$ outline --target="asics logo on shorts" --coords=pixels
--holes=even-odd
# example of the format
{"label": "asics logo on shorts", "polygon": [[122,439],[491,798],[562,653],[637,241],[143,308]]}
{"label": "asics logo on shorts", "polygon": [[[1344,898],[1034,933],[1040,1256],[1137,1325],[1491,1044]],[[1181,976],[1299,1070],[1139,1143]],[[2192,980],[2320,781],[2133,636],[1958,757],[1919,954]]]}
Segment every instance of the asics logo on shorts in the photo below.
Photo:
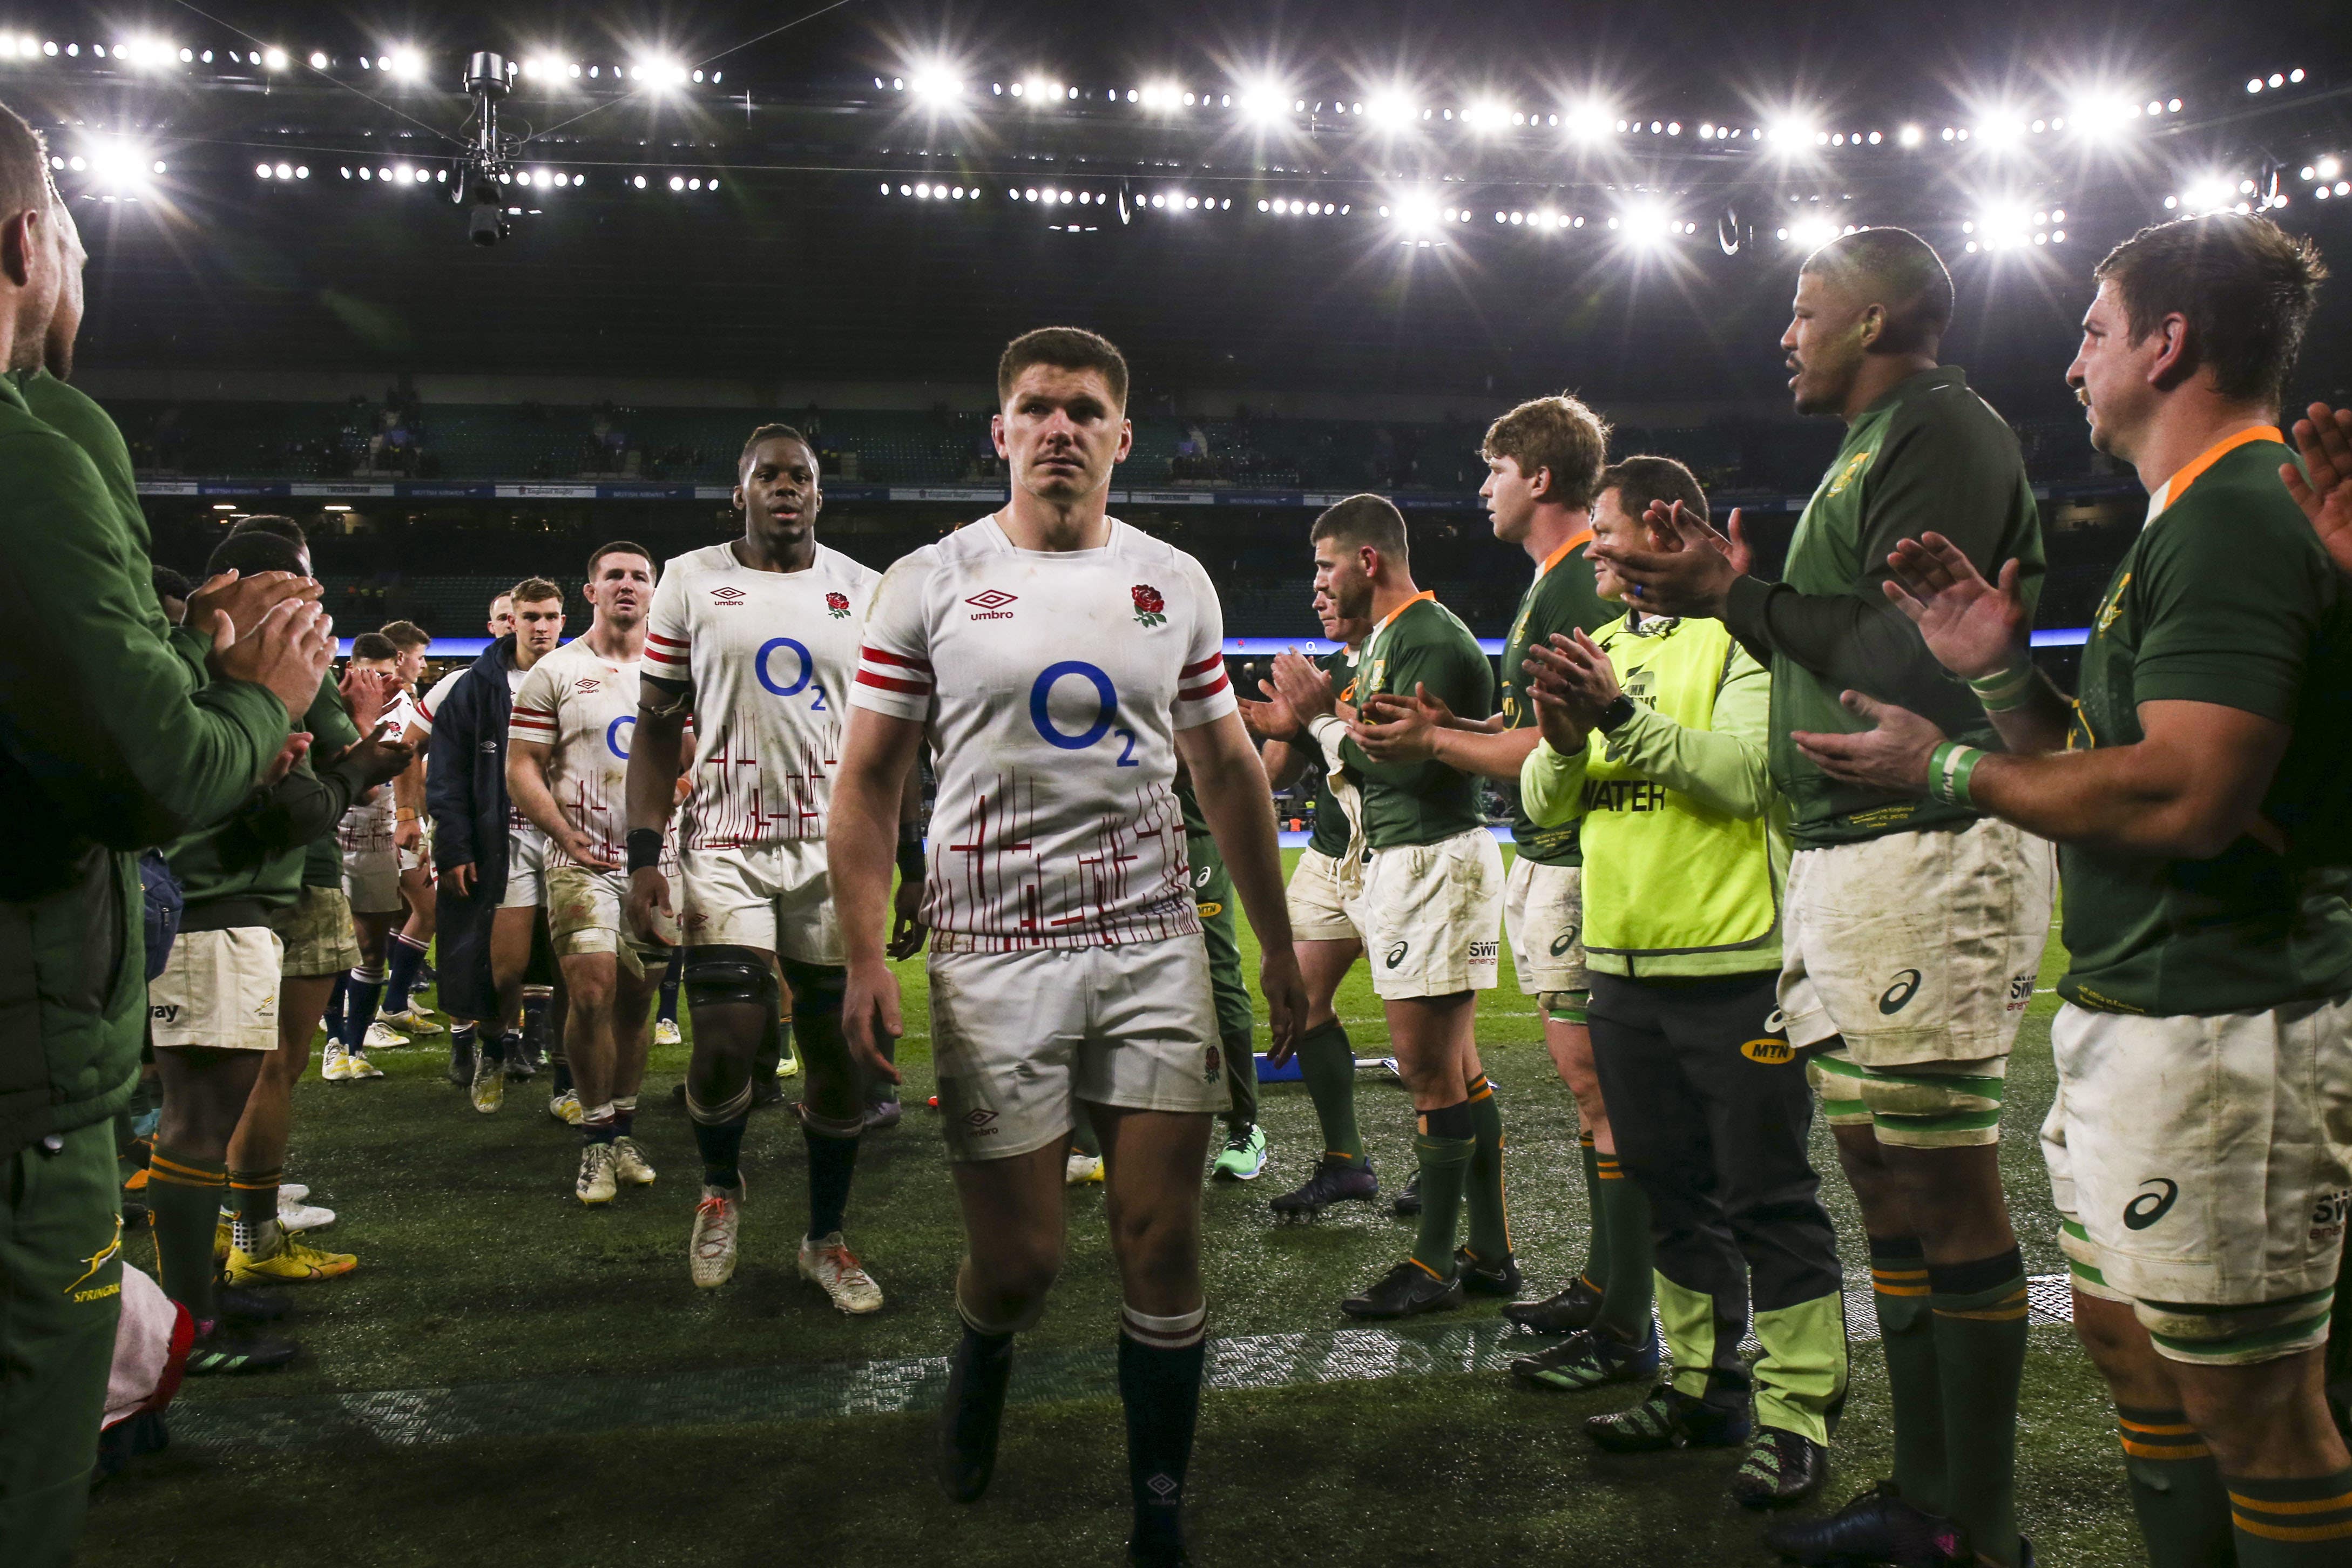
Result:
{"label": "asics logo on shorts", "polygon": [[1392,970],[1400,965],[1408,952],[1409,942],[1400,941],[1388,949],[1384,956],[1384,961],[1387,967]]}
{"label": "asics logo on shorts", "polygon": [[1763,1026],[1768,1033],[1778,1034],[1785,1033],[1787,1023],[1786,1014],[1782,1009],[1775,1008],[1767,1016]]}
{"label": "asics logo on shorts", "polygon": [[2142,1184],[2144,1188],[2160,1188],[2161,1191],[2143,1191],[2125,1206],[2122,1218],[2126,1228],[2135,1231],[2147,1229],[2161,1220],[2177,1201],[2179,1184],[2168,1178],[2156,1178]]}
{"label": "asics logo on shorts", "polygon": [[1554,938],[1549,946],[1549,955],[1556,957],[1564,955],[1575,945],[1579,935],[1579,928],[1571,926]]}
{"label": "asics logo on shorts", "polygon": [[1916,969],[1906,969],[1898,973],[1894,983],[1882,994],[1878,1002],[1878,1009],[1884,1016],[1891,1016],[1901,1011],[1916,994],[1922,983],[1922,973]]}

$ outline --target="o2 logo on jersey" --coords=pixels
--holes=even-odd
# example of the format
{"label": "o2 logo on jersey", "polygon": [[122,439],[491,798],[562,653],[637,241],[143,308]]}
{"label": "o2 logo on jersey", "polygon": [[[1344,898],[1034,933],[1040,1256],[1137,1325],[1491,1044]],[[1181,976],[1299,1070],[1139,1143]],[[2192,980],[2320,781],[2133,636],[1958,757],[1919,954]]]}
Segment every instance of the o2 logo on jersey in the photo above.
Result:
{"label": "o2 logo on jersey", "polygon": [[614,719],[608,726],[604,738],[608,750],[617,758],[626,762],[629,756],[629,742],[633,735],[636,719],[635,715],[622,715]]}
{"label": "o2 logo on jersey", "polygon": [[[825,694],[823,685],[814,681],[814,663],[809,649],[798,640],[779,637],[763,644],[755,655],[754,672],[761,685],[771,693],[782,698],[793,697],[805,690],[812,692],[812,711],[826,710]],[[789,684],[780,684],[771,670],[772,660],[780,650],[790,650],[799,660],[798,676]]]}
{"label": "o2 logo on jersey", "polygon": [[[1140,765],[1134,754],[1137,738],[1133,731],[1117,727],[1118,694],[1108,673],[1089,663],[1073,660],[1055,663],[1040,673],[1033,686],[1029,703],[1034,726],[1044,740],[1061,750],[1076,751],[1092,747],[1109,734],[1124,738],[1125,747],[1115,765],[1125,767]],[[1057,681],[1081,677],[1093,684],[1098,702],[1094,720],[1087,729],[1074,732],[1059,728],[1050,706]]]}

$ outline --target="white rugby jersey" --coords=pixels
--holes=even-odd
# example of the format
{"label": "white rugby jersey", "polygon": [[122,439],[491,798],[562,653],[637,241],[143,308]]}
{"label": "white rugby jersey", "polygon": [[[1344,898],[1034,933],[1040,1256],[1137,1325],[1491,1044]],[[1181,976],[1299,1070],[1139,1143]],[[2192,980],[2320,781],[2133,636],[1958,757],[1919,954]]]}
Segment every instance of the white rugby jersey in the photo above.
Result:
{"label": "white rugby jersey", "polygon": [[[595,654],[583,636],[545,657],[526,675],[513,703],[508,738],[551,747],[544,775],[564,819],[593,839],[595,851],[609,862],[625,863],[627,826],[625,786],[629,742],[638,718],[640,660],[613,661]],[[577,862],[549,841],[548,865],[572,865]]]}
{"label": "white rugby jersey", "polygon": [[[337,829],[339,843],[345,853],[386,853],[392,851],[396,808],[393,785],[388,783],[374,787],[373,798],[351,806],[341,820]],[[391,723],[387,738],[397,742],[416,713],[416,703],[405,689],[396,689],[386,703],[378,721]]]}
{"label": "white rugby jersey", "polygon": [[[420,743],[431,737],[436,715],[452,687],[475,667],[470,664],[462,665],[440,679],[415,707],[410,720],[419,731]],[[535,842],[544,836],[510,802],[508,821],[509,833]],[[511,698],[519,694],[529,673],[509,666],[505,670]],[[551,658],[572,645],[562,645],[544,658]]]}
{"label": "white rugby jersey", "polygon": [[695,789],[679,819],[678,843],[685,849],[754,847],[822,837],[841,730],[840,704],[856,672],[859,629],[880,574],[820,542],[810,568],[794,574],[751,570],[723,542],[677,557],[664,565],[651,612],[643,675],[692,684]]}
{"label": "white rugby jersey", "polygon": [[992,516],[909,554],[892,567],[874,597],[852,700],[856,705],[926,724],[939,771],[924,907],[936,952],[1119,945],[1198,933],[1180,809],[1172,791],[1175,731],[1211,722],[1237,709],[1223,666],[1222,608],[1205,572],[1189,554],[1110,519],[1108,543],[1090,552],[1045,552],[1018,550]]}

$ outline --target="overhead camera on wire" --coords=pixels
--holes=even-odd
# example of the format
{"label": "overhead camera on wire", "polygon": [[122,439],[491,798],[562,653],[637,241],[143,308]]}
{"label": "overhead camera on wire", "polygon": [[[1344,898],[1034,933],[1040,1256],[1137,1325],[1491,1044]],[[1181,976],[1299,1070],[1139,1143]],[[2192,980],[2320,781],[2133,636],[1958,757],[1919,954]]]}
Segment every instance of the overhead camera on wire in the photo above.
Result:
{"label": "overhead camera on wire", "polygon": [[518,68],[495,52],[481,51],[469,56],[465,76],[465,90],[478,101],[475,116],[467,128],[471,139],[459,161],[459,177],[453,187],[453,200],[468,207],[468,237],[476,246],[495,246],[509,236],[502,185],[512,177],[514,143],[499,128],[499,104],[509,93]]}

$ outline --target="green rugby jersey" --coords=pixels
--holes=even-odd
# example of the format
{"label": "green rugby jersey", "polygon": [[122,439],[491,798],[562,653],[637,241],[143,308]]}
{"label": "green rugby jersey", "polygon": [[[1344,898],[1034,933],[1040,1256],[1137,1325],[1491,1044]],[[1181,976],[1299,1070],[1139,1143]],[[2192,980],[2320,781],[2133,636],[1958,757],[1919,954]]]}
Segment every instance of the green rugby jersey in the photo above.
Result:
{"label": "green rugby jersey", "polygon": [[1790,738],[1790,731],[1852,732],[1872,727],[1844,711],[1839,695],[1850,688],[1921,713],[1955,739],[1996,751],[2001,744],[1974,696],[1930,656],[1917,629],[1883,596],[1888,556],[1897,542],[1932,530],[1951,540],[1989,580],[2015,557],[2029,614],[2038,597],[2045,565],[2038,513],[2015,437],[2000,416],[1968,387],[1960,367],[1942,366],[1908,377],[1858,416],[1796,526],[1780,584],[1746,576],[1734,583],[1723,618],[1771,673],[1771,758],[1775,783],[1790,801],[1792,841],[1799,849],[1862,841],[1895,832],[1966,824],[1976,816],[1962,807],[1833,781],[1806,759]]}
{"label": "green rugby jersey", "polygon": [[[1348,852],[1351,832],[1343,809],[1333,792],[1328,767],[1318,784],[1315,800],[1315,816],[1307,847],[1337,860]],[[1352,705],[1355,701],[1354,673],[1357,667],[1357,651],[1342,647],[1317,659],[1316,664],[1331,677],[1339,700]],[[1318,751],[1312,739],[1302,735],[1295,744]]]}
{"label": "green rugby jersey", "polygon": [[[1458,714],[1490,714],[1494,710],[1494,674],[1491,665],[1466,626],[1424,590],[1375,626],[1363,647],[1356,686],[1360,699],[1381,693],[1412,694],[1419,684]],[[1484,825],[1476,805],[1476,781],[1470,775],[1435,761],[1409,763],[1374,763],[1350,739],[1340,747],[1345,766],[1360,779],[1366,839],[1372,849],[1434,843]]]}
{"label": "green rugby jersey", "polygon": [[[2084,650],[2069,749],[2132,744],[2143,739],[2137,707],[2149,700],[2194,700],[2238,709],[2294,727],[2293,738],[2263,799],[2263,817],[2291,830],[2340,802],[2343,777],[2352,770],[2352,736],[2336,711],[2352,682],[2352,595],[2277,475],[2292,455],[2273,427],[2232,436],[2185,467],[2151,499],[2149,520],[2111,577]],[[2165,1016],[2256,1011],[2352,992],[2352,912],[2343,869],[2309,865],[2242,837],[2210,860],[2164,860],[2067,845],[2061,849],[2064,941],[2072,962],[2058,988],[2067,999],[2099,1010]]]}
{"label": "green rugby jersey", "polygon": [[[1523,668],[1529,647],[1578,628],[1592,633],[1622,617],[1622,610],[1600,598],[1587,549],[1594,536],[1589,527],[1559,547],[1539,565],[1520,603],[1501,659],[1499,673],[1499,711],[1509,728],[1529,728],[1538,721]],[[1518,857],[1539,864],[1577,867],[1581,864],[1580,817],[1553,827],[1537,826],[1525,807],[1516,780],[1502,786],[1511,805],[1513,832]]]}

